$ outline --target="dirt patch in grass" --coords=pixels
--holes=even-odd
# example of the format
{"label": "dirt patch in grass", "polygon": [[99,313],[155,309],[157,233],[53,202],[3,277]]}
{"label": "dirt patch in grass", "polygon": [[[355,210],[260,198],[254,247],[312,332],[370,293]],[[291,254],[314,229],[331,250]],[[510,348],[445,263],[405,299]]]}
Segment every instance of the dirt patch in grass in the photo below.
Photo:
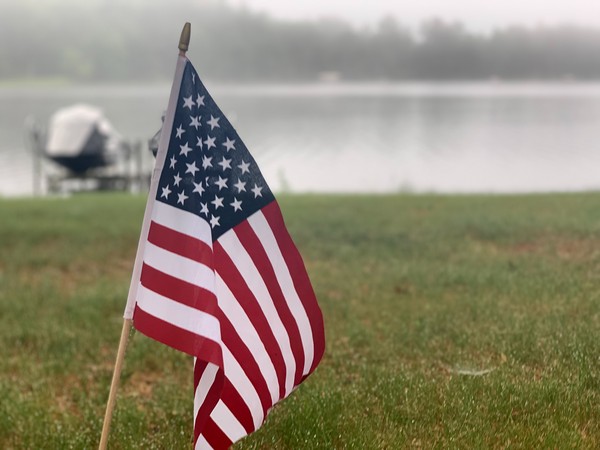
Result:
{"label": "dirt patch in grass", "polygon": [[[115,280],[127,280],[131,276],[134,260],[129,258],[115,259],[107,261],[75,261],[71,264],[67,266],[50,265],[42,268],[37,268],[27,267],[20,270],[17,276],[18,282],[35,289],[50,285],[55,287],[58,292],[63,296],[69,296],[73,294],[82,286],[88,286],[92,285],[100,279]],[[0,277],[2,274],[2,268],[0,268]]]}
{"label": "dirt patch in grass", "polygon": [[71,373],[61,377],[61,381],[54,386],[56,386],[56,390],[54,394],[54,408],[59,415],[70,415],[80,417],[81,413],[75,398],[76,394],[82,391],[83,385],[81,378],[77,375]]}
{"label": "dirt patch in grass", "polygon": [[555,242],[554,249],[555,253],[560,259],[577,262],[578,261],[586,261],[594,259],[600,256],[600,240],[596,239],[563,239]]}
{"label": "dirt patch in grass", "polygon": [[543,241],[530,241],[526,242],[521,242],[508,247],[508,252],[512,254],[531,254],[540,252],[543,248]]}
{"label": "dirt patch in grass", "polygon": [[123,391],[124,395],[132,397],[140,397],[147,398],[151,397],[155,386],[164,376],[164,374],[159,372],[153,372],[137,371],[131,376],[123,386]]}
{"label": "dirt patch in grass", "polygon": [[567,237],[552,235],[547,236],[540,236],[532,239],[506,244],[478,239],[472,239],[471,244],[475,252],[486,254],[493,256],[505,255],[510,256],[521,256],[536,255],[550,257],[555,257],[561,260],[577,262],[582,262],[591,260],[600,257],[600,239]]}

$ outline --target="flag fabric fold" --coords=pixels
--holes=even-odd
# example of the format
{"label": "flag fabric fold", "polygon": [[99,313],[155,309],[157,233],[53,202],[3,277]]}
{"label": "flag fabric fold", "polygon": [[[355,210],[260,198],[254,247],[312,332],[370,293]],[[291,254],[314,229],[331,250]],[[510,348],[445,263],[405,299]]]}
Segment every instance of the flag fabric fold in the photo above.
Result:
{"label": "flag fabric fold", "polygon": [[323,318],[301,257],[286,228],[278,205],[253,158],[236,132],[203,85],[195,69],[186,57],[180,55],[163,128],[124,318],[132,318],[137,330],[167,345],[194,356],[194,445],[196,449],[225,448],[260,427],[273,405],[290,394],[316,367],[324,352]]}

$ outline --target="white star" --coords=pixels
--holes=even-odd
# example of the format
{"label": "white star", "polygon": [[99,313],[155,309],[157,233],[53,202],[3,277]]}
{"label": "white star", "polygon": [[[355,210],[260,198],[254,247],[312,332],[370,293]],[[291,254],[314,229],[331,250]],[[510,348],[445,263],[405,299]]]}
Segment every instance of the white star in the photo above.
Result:
{"label": "white star", "polygon": [[249,168],[250,164],[245,162],[242,159],[242,163],[240,165],[236,166],[241,169],[242,173],[242,175],[247,172],[249,173]]}
{"label": "white star", "polygon": [[195,85],[196,74],[194,73],[192,73],[192,80]]}
{"label": "white star", "polygon": [[231,207],[232,205],[234,209],[234,212],[240,210],[240,211],[242,210],[241,206],[242,202],[238,200],[238,199],[234,197],[234,202],[230,203]]}
{"label": "white star", "polygon": [[200,213],[205,214],[206,217],[208,217],[209,212],[208,208],[207,203],[201,203],[201,208]]}
{"label": "white star", "polygon": [[206,149],[210,150],[210,148],[215,147],[216,147],[215,142],[215,138],[207,135],[207,139],[203,142],[209,147]]}
{"label": "white star", "polygon": [[219,221],[220,217],[218,216],[211,215],[210,223],[212,228],[217,227],[215,226],[220,226]]}
{"label": "white star", "polygon": [[235,140],[231,140],[227,137],[225,142],[221,145],[225,146],[227,151],[234,149],[235,151],[234,142],[235,144]]}
{"label": "white star", "polygon": [[235,187],[238,189],[238,193],[242,192],[243,190],[245,193],[246,189],[245,186],[246,182],[242,182],[238,177],[238,182],[233,185]]}
{"label": "white star", "polygon": [[201,138],[199,137],[197,137],[197,142],[196,146],[201,148],[200,149],[204,148],[203,147],[203,143]]}
{"label": "white star", "polygon": [[212,162],[211,164],[212,157],[203,156],[202,165],[204,169],[207,169],[208,167],[212,167]]}
{"label": "white star", "polygon": [[183,205],[185,200],[189,197],[188,196],[187,197],[182,189],[182,192],[178,194],[178,198],[177,202],[179,205],[179,203]]}
{"label": "white star", "polygon": [[219,186],[219,192],[222,188],[226,188],[228,179],[227,178],[223,179],[220,175],[219,178],[215,183],[215,185]]}
{"label": "white star", "polygon": [[192,149],[193,148],[189,147],[187,141],[184,145],[180,145],[180,150],[181,148],[180,154],[183,154],[186,158],[187,156],[187,155]]}
{"label": "white star", "polygon": [[176,163],[177,163],[177,161],[174,155],[173,154],[170,160],[170,168],[172,169],[174,168]]}
{"label": "white star", "polygon": [[179,186],[179,184],[182,179],[179,174],[178,172],[174,177],[174,184],[175,186]]}
{"label": "white star", "polygon": [[176,137],[180,139],[185,130],[183,129],[181,125],[180,124],[176,130]]}
{"label": "white star", "polygon": [[195,173],[199,170],[196,166],[196,162],[194,161],[190,164],[186,163],[187,168],[185,173],[191,173],[193,177],[194,175],[195,177]]}
{"label": "white star", "polygon": [[216,127],[220,127],[220,125],[218,123],[220,117],[216,117],[216,118],[211,115],[211,119],[207,122],[211,127],[211,131],[212,130]]}
{"label": "white star", "polygon": [[222,161],[218,163],[222,168],[222,169],[224,172],[226,168],[231,169],[231,164],[230,166],[231,160],[232,159],[226,159],[223,155]]}
{"label": "white star", "polygon": [[254,188],[251,189],[255,196],[255,198],[260,197],[262,197],[262,192],[261,194],[262,187],[260,187],[255,184]]}
{"label": "white star", "polygon": [[191,120],[191,122],[190,126],[194,126],[197,131],[198,127],[202,124],[200,122],[201,116],[190,116]]}
{"label": "white star", "polygon": [[215,210],[219,208],[219,207],[223,207],[223,198],[216,195],[214,200],[209,203],[211,203],[215,206]]}
{"label": "white star", "polygon": [[193,182],[193,183],[195,187],[193,191],[193,192],[198,193],[199,193],[200,196],[202,196],[205,190],[203,186],[201,180],[199,183]]}
{"label": "white star", "polygon": [[169,199],[168,198],[169,194],[170,196],[171,191],[169,188],[168,184],[166,187],[162,188],[161,187],[162,191],[161,198]]}
{"label": "white star", "polygon": [[194,101],[192,100],[192,96],[190,95],[189,97],[185,97],[184,100],[184,108],[187,107],[191,110],[194,105]]}
{"label": "white star", "polygon": [[200,106],[205,106],[204,100],[205,96],[201,96],[198,94],[196,101],[197,105]]}

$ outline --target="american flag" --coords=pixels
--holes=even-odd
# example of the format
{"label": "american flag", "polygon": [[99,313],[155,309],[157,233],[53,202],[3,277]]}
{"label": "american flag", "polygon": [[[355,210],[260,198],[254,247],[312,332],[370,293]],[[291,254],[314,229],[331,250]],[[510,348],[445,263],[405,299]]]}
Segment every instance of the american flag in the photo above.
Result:
{"label": "american flag", "polygon": [[234,129],[207,91],[189,60],[180,55],[162,134],[125,316],[133,319],[136,329],[161,342],[194,356],[194,444],[196,449],[225,448],[260,427],[273,405],[290,394],[316,367],[324,353],[324,333],[322,316],[302,260],[285,227],[279,207],[255,161]]}

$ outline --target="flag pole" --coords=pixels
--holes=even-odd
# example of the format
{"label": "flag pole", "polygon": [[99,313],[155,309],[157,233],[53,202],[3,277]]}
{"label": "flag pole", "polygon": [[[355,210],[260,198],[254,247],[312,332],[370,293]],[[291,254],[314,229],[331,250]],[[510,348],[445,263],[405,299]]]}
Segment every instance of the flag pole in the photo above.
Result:
{"label": "flag pole", "polygon": [[[99,450],[106,450],[107,446],[111,423],[116,401],[116,397],[126,349],[132,325],[132,319],[126,315],[124,319],[114,370],[109,393],[99,446]],[[189,22],[186,22],[181,33],[178,47],[180,56],[185,56],[189,46],[191,31],[191,26]]]}
{"label": "flag pole", "polygon": [[99,446],[99,450],[106,450],[112,417],[116,401],[116,394],[118,387],[126,348],[132,324],[132,319],[124,319],[114,370],[104,419],[101,437]]}

